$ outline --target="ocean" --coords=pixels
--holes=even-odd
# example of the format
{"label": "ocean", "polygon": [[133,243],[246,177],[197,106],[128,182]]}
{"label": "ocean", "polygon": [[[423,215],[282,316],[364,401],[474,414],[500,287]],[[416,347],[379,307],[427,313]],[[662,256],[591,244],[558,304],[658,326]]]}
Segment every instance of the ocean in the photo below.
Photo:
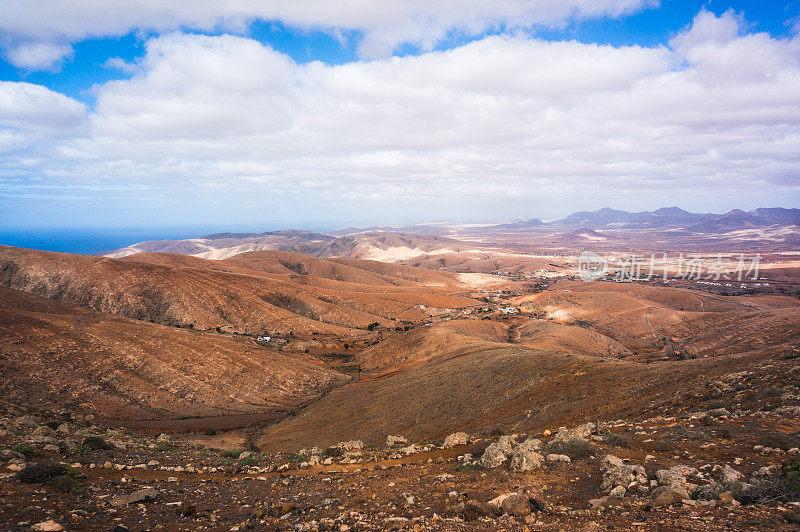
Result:
{"label": "ocean", "polygon": [[40,229],[0,230],[0,244],[17,247],[49,251],[83,254],[98,254],[116,249],[147,240],[159,240],[193,238],[207,234],[197,229],[184,229]]}

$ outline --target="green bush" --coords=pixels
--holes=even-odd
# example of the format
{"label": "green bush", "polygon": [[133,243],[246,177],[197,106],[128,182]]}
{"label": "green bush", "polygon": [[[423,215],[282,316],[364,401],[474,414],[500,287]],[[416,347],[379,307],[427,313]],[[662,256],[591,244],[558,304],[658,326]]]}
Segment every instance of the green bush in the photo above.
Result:
{"label": "green bush", "polygon": [[26,459],[36,458],[39,454],[37,450],[33,446],[29,444],[20,444],[12,448],[12,450],[25,456]]}
{"label": "green bush", "polygon": [[585,459],[594,454],[595,449],[593,445],[588,441],[580,439],[574,439],[567,441],[553,441],[547,444],[547,449],[548,453],[556,454],[560,454],[568,456],[573,460]]}
{"label": "green bush", "polygon": [[235,449],[233,450],[228,450],[223,452],[223,455],[230,458],[238,459],[240,456],[244,451],[243,449]]}

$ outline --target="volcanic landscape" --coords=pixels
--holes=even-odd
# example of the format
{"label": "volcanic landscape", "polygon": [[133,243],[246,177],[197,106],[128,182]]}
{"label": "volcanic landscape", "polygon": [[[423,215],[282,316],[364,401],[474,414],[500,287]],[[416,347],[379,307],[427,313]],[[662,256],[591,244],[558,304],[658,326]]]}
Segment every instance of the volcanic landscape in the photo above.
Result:
{"label": "volcanic landscape", "polygon": [[[95,256],[56,253],[0,246],[0,449],[0,521],[7,530],[408,530],[797,529],[800,515],[800,210],[760,209],[713,215],[668,208],[639,214],[603,209],[549,222],[529,220],[503,224],[352,228],[329,234],[304,231],[210,235],[189,240],[145,242]],[[685,268],[685,252],[700,266],[747,264],[745,275],[700,276]],[[607,261],[608,272],[588,280],[579,275],[579,256],[588,250]],[[630,256],[661,259],[656,275],[623,275]]]}

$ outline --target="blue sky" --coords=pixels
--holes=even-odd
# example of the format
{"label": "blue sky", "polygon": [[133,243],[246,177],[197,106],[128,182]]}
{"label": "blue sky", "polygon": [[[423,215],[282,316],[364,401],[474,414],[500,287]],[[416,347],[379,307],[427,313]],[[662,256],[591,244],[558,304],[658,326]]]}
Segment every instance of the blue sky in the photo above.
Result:
{"label": "blue sky", "polygon": [[354,224],[405,223],[451,219],[477,221],[559,216],[606,205],[638,211],[673,204],[698,212],[798,204],[800,116],[800,2],[599,0],[591,12],[570,1],[498,2],[491,11],[472,1],[457,10],[435,0],[411,9],[401,2],[351,2],[328,14],[314,2],[256,13],[247,7],[216,11],[213,3],[181,4],[121,0],[117,10],[52,4],[47,13],[28,2],[12,0],[0,23],[0,219],[3,228],[217,227],[224,229],[320,228]]}
{"label": "blue sky", "polygon": [[[642,9],[629,15],[620,17],[604,17],[575,21],[562,28],[533,28],[529,30],[531,34],[547,40],[577,40],[581,42],[628,46],[632,45],[651,46],[664,45],[673,36],[690,23],[701,8],[720,15],[730,10],[743,15],[752,30],[767,32],[776,37],[791,37],[800,14],[800,1],[770,2],[755,0],[702,1],[698,0],[662,0],[659,6]],[[92,86],[114,79],[124,79],[128,75],[105,64],[111,58],[118,57],[130,62],[144,54],[144,41],[157,33],[135,30],[125,35],[84,40],[74,44],[74,56],[45,71],[17,67],[4,58],[0,62],[0,80],[21,81],[39,84],[91,105],[94,101]],[[346,42],[341,41],[329,31],[296,29],[279,21],[254,20],[248,24],[247,30],[241,33],[290,56],[299,63],[320,61],[331,64],[340,64],[360,60],[356,44],[363,34],[355,30],[345,31]],[[437,50],[452,48],[467,42],[505,31],[503,27],[468,37],[456,31],[436,46]],[[421,53],[419,45],[405,44],[394,51],[394,55],[412,55]],[[206,31],[210,35],[224,33],[219,31]]]}

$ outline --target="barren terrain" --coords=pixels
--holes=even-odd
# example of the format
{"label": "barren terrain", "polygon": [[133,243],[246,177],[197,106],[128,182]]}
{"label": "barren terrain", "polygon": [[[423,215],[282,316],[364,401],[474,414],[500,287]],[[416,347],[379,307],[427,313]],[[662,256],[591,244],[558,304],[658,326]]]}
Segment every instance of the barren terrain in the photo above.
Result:
{"label": "barren terrain", "polygon": [[[366,529],[549,529],[580,528],[792,529],[800,521],[797,418],[800,405],[800,300],[796,296],[798,253],[776,249],[764,255],[762,274],[731,286],[677,275],[676,263],[667,263],[668,276],[653,279],[615,276],[622,252],[607,228],[571,230],[570,237],[608,246],[609,273],[596,281],[579,281],[566,239],[549,252],[537,247],[541,224],[462,231],[459,239],[370,232],[341,237],[301,233],[253,235],[263,246],[324,244],[313,256],[285,250],[230,252],[234,245],[196,253],[120,253],[118,258],[81,256],[0,247],[0,369],[8,377],[0,388],[0,453],[1,522],[9,529],[110,529],[117,525],[133,530],[260,529],[331,530]],[[239,237],[223,235],[210,239],[231,244]]]}

